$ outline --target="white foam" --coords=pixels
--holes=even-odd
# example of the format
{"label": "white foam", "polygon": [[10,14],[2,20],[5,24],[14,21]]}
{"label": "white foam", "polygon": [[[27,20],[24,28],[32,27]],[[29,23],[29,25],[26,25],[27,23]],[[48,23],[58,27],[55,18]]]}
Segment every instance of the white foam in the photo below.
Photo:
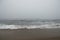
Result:
{"label": "white foam", "polygon": [[[44,29],[56,28],[60,28],[60,26],[55,26],[58,24],[50,24],[38,25],[28,25],[30,26],[25,25],[21,26],[22,25],[7,25],[3,24],[2,26],[0,23],[0,29],[23,29],[24,28],[29,29],[33,29],[37,28]],[[59,23],[58,25],[60,25]]]}

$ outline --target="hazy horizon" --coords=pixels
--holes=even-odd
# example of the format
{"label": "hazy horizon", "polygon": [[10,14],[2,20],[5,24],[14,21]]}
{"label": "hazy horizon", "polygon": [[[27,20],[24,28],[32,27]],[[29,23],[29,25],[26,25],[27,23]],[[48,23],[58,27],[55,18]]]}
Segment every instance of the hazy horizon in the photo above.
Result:
{"label": "hazy horizon", "polygon": [[60,0],[0,0],[0,20],[5,19],[12,19],[10,20],[19,19],[60,19]]}

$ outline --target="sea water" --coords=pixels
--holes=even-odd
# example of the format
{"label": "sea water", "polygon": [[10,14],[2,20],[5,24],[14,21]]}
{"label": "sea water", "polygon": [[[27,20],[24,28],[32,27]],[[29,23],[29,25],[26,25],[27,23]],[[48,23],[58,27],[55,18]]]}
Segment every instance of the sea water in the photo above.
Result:
{"label": "sea water", "polygon": [[34,28],[46,29],[56,28],[60,28],[60,20],[0,20],[0,29],[22,29],[26,28],[27,29],[36,29]]}

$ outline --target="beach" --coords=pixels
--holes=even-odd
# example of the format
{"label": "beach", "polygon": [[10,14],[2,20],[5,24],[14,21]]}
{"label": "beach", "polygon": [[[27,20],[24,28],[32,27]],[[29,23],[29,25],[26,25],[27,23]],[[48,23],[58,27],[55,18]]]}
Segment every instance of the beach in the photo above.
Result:
{"label": "beach", "polygon": [[60,29],[59,28],[53,29],[40,29],[36,28],[38,29],[0,29],[0,40],[60,40]]}

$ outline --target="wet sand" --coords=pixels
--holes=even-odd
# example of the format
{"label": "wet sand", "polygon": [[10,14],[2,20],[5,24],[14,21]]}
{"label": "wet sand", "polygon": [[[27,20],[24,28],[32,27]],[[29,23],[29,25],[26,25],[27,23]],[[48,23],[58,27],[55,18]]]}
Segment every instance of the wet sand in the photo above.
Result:
{"label": "wet sand", "polygon": [[60,40],[60,29],[28,29],[30,30],[26,29],[12,29],[14,30],[6,29],[0,29],[0,40]]}

